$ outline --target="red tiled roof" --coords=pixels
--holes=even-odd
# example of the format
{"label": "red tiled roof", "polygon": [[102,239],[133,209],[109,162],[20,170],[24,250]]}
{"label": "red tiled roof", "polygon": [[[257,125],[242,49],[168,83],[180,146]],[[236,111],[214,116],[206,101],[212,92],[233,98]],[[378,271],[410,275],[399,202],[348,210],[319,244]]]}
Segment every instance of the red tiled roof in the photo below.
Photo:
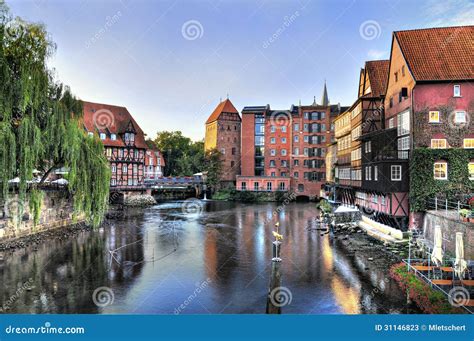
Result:
{"label": "red tiled roof", "polygon": [[379,97],[385,94],[385,91],[388,79],[389,69],[389,60],[377,60],[373,61],[367,61],[365,64],[365,68],[367,72],[369,78],[371,90],[371,97]]}
{"label": "red tiled roof", "polygon": [[224,101],[219,103],[219,105],[217,106],[213,112],[209,117],[206,122],[206,124],[216,121],[223,112],[228,113],[234,113],[238,114],[237,110],[229,99],[227,99]]}
{"label": "red tiled roof", "polygon": [[[107,134],[107,138],[102,141],[104,145],[109,146],[124,147],[123,134],[131,122],[136,132],[135,137],[135,146],[138,148],[142,148],[147,149],[143,131],[126,108],[119,106],[104,104],[88,102],[83,101],[83,123],[86,130],[94,133],[103,132]],[[110,140],[110,133],[116,134],[116,140]]]}
{"label": "red tiled roof", "polygon": [[455,80],[474,79],[474,26],[460,26],[456,27],[451,27],[422,29],[394,32],[394,37],[398,42],[415,80]]}

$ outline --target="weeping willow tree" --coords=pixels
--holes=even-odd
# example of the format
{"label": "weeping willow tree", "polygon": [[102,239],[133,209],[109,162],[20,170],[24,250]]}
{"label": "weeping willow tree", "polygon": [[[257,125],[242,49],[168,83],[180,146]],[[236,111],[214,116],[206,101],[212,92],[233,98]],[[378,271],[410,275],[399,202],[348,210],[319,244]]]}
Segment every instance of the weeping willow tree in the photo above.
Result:
{"label": "weeping willow tree", "polygon": [[[10,196],[8,180],[16,177],[20,179],[18,190],[19,201],[28,201],[35,220],[38,220],[41,208],[42,192],[38,189],[54,169],[65,167],[69,169],[68,188],[73,197],[75,213],[85,215],[90,223],[96,226],[100,223],[107,206],[109,189],[110,173],[100,140],[86,135],[82,122],[82,103],[73,96],[68,88],[55,81],[53,73],[47,66],[47,60],[56,49],[42,25],[30,23],[11,16],[9,10],[0,0],[0,194],[0,202],[5,204]],[[34,168],[42,171],[44,175],[38,184],[30,183]]]}

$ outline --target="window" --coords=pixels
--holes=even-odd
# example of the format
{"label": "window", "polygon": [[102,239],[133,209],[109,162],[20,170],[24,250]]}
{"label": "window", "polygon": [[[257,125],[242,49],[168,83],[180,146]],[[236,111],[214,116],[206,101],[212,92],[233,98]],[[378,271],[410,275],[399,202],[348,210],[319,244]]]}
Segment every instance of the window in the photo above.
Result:
{"label": "window", "polygon": [[298,184],[298,192],[304,192],[304,184]]}
{"label": "window", "polygon": [[445,149],[447,144],[446,139],[431,139],[431,148],[434,149]]}
{"label": "window", "polygon": [[276,140],[273,136],[270,140],[271,145],[272,144],[275,144],[276,142]]}
{"label": "window", "polygon": [[403,65],[401,70],[402,76],[405,76],[405,66]]}
{"label": "window", "polygon": [[386,205],[386,201],[385,196],[381,196],[381,203],[384,207]]}
{"label": "window", "polygon": [[131,178],[128,179],[128,184],[129,186],[133,185],[133,179]]}
{"label": "window", "polygon": [[466,112],[464,111],[456,111],[455,114],[455,123],[466,123]]}
{"label": "window", "polygon": [[279,186],[279,190],[285,190],[285,183],[284,182],[280,182]]}
{"label": "window", "polygon": [[236,149],[234,146],[231,151],[232,156],[233,155],[236,155]]}
{"label": "window", "polygon": [[110,137],[111,140],[116,140],[116,134],[111,134]]}
{"label": "window", "polygon": [[107,157],[111,157],[112,155],[112,149],[111,148],[107,148],[106,151],[106,155]]}
{"label": "window", "polygon": [[374,166],[374,180],[377,181],[378,179],[378,166]]}
{"label": "window", "polygon": [[397,128],[398,136],[404,135],[409,133],[410,129],[409,115],[409,111],[408,110],[399,114],[398,113],[397,122]]}
{"label": "window", "polygon": [[461,97],[461,86],[459,85],[454,85],[453,88],[453,96],[456,97]]}
{"label": "window", "polygon": [[281,151],[281,155],[284,156],[288,155],[287,154],[287,150],[286,149],[282,149]]}
{"label": "window", "polygon": [[123,158],[124,154],[124,150],[123,149],[119,149],[119,158]]}
{"label": "window", "polygon": [[286,126],[282,126],[281,129],[282,132],[286,132],[287,131]]}
{"label": "window", "polygon": [[467,149],[474,148],[474,138],[467,138],[469,139],[464,139],[463,146]]}
{"label": "window", "polygon": [[100,133],[100,138],[101,140],[105,140],[106,138],[106,134],[104,133]]}
{"label": "window", "polygon": [[401,165],[392,165],[391,168],[391,180],[394,181],[401,181],[402,177],[401,173],[402,167]]}
{"label": "window", "polygon": [[365,153],[370,153],[371,151],[371,141],[367,141],[366,143],[365,141]]}
{"label": "window", "polygon": [[254,182],[254,190],[257,191],[259,190],[259,183],[258,182]]}
{"label": "window", "polygon": [[298,132],[299,130],[299,125],[300,124],[296,123],[294,125],[294,131]]}
{"label": "window", "polygon": [[393,128],[395,127],[395,123],[394,118],[390,118],[389,121],[389,128]]}
{"label": "window", "polygon": [[305,143],[309,142],[309,137],[310,136],[306,135],[304,137],[304,142],[307,142]]}
{"label": "window", "polygon": [[275,156],[276,154],[276,150],[275,149],[271,149],[270,152],[271,156]]}
{"label": "window", "polygon": [[438,123],[440,122],[439,115],[439,111],[429,111],[429,122],[432,123]]}
{"label": "window", "polygon": [[271,177],[275,177],[276,175],[276,173],[275,172],[271,172]]}
{"label": "window", "polygon": [[127,173],[128,172],[128,168],[127,165],[123,165],[122,168],[122,173]]}
{"label": "window", "polygon": [[116,166],[117,165],[113,164],[112,163],[111,168],[112,173],[116,173]]}
{"label": "window", "polygon": [[474,180],[474,162],[469,162],[468,167],[469,174],[469,178],[470,180]]}
{"label": "window", "polygon": [[448,166],[446,162],[435,162],[434,165],[434,178],[440,180],[447,180],[447,176]]}
{"label": "window", "polygon": [[408,151],[410,148],[410,136],[404,136],[406,137],[399,138],[397,142],[398,144],[398,157],[401,159],[407,159],[408,157]]}
{"label": "window", "polygon": [[267,191],[272,191],[272,183],[271,182],[267,182],[266,187]]}
{"label": "window", "polygon": [[246,190],[246,182],[241,182],[241,190]]}
{"label": "window", "polygon": [[372,198],[372,203],[378,204],[378,195],[373,195]]}
{"label": "window", "polygon": [[269,166],[271,167],[275,167],[276,166],[275,161],[276,160],[270,160]]}
{"label": "window", "polygon": [[299,160],[294,160],[294,166],[299,166]]}
{"label": "window", "polygon": [[234,167],[235,163],[235,161],[231,161],[230,164],[231,167]]}
{"label": "window", "polygon": [[398,72],[395,72],[394,74],[395,78],[395,82],[398,82]]}
{"label": "window", "polygon": [[392,108],[393,106],[393,97],[390,97],[389,102],[389,107]]}
{"label": "window", "polygon": [[221,148],[221,154],[223,154],[224,156],[225,152],[225,148]]}
{"label": "window", "polygon": [[294,178],[299,178],[299,172],[294,172]]}
{"label": "window", "polygon": [[270,130],[273,134],[275,131],[276,130],[274,125],[271,125],[271,129]]}
{"label": "window", "polygon": [[133,175],[137,175],[138,171],[138,166],[139,165],[135,164],[133,166]]}
{"label": "window", "polygon": [[287,142],[286,138],[281,138],[281,143],[285,144]]}
{"label": "window", "polygon": [[299,155],[299,149],[300,148],[296,147],[294,149],[294,155],[297,156]]}
{"label": "window", "polygon": [[300,136],[296,135],[294,137],[294,142],[299,142],[299,137]]}

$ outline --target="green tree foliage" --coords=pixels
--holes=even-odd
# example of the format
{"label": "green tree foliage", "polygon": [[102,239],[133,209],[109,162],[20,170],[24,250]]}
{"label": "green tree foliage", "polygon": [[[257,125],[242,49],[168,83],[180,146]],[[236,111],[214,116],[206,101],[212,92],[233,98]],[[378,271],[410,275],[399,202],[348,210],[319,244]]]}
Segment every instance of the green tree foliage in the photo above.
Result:
{"label": "green tree foliage", "polygon": [[[474,150],[457,148],[447,149],[439,149],[417,148],[413,151],[410,163],[410,207],[412,211],[423,211],[426,207],[426,201],[435,197],[444,197],[450,200],[462,200],[463,196],[474,193],[474,181],[469,179],[468,165],[470,160],[474,158]],[[434,179],[433,164],[439,160],[445,160],[448,164],[448,180],[440,180]]]}
{"label": "green tree foliage", "polygon": [[36,168],[44,172],[43,182],[52,170],[59,167],[70,168],[68,189],[73,195],[76,212],[84,214],[94,226],[100,223],[107,206],[110,176],[108,165],[103,153],[103,147],[98,138],[91,138],[86,135],[81,123],[82,103],[73,96],[68,88],[56,82],[46,64],[55,49],[55,45],[50,41],[46,31],[42,25],[25,22],[18,18],[12,18],[7,7],[0,2],[0,73],[1,77],[0,92],[0,202],[7,202],[9,194],[8,180],[16,177],[20,177],[19,190],[20,200],[29,200],[34,217],[38,220],[42,195],[38,194],[37,185],[27,183],[32,177],[32,171]]}

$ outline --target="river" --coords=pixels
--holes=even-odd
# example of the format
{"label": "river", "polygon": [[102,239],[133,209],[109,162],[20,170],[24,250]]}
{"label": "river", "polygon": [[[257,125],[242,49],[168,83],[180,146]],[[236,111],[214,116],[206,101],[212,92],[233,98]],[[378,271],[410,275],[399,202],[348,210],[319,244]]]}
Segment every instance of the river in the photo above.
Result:
{"label": "river", "polygon": [[77,313],[186,314],[265,313],[272,256],[272,229],[275,221],[280,221],[280,233],[284,236],[281,253],[283,259],[281,264],[282,284],[288,292],[287,302],[282,308],[283,314],[355,314],[378,313],[409,313],[417,311],[407,307],[405,295],[389,277],[387,268],[372,266],[363,252],[348,252],[333,234],[324,234],[310,229],[319,213],[314,203],[292,203],[281,206],[275,203],[251,204],[220,202],[175,201],[162,203],[146,209],[137,210],[123,220],[115,220],[98,230],[82,232],[74,237],[49,240],[35,247],[31,246],[5,253],[0,265],[2,284],[0,291],[4,311],[10,313]]}

